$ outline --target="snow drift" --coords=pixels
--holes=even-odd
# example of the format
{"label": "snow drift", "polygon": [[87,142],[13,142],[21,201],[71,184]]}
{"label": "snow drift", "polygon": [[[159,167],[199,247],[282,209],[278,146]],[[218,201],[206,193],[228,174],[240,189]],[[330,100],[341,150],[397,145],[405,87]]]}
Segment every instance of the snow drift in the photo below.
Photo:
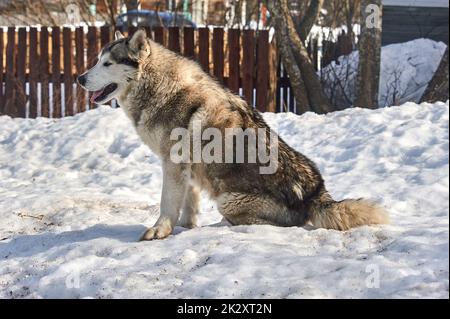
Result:
{"label": "snow drift", "polygon": [[264,114],[266,119],[289,144],[315,161],[321,170],[331,193],[335,199],[366,197],[374,200],[388,209],[392,225],[356,228],[346,232],[265,226],[229,226],[218,223],[221,219],[213,203],[203,196],[200,222],[203,227],[187,231],[179,227],[173,236],[161,241],[137,242],[139,235],[157,219],[161,184],[160,162],[140,141],[122,111],[105,107],[62,119],[14,119],[0,116],[0,298],[34,298],[47,297],[106,298],[129,297],[162,298],[170,297],[281,298],[321,297],[330,298],[402,297],[423,298],[448,298],[449,238],[449,143],[448,134],[449,102],[418,105],[411,103],[402,106],[376,110],[352,109],[325,115]]}
{"label": "snow drift", "polygon": [[[383,47],[381,53],[381,66],[379,100],[380,107],[386,106],[403,104],[409,101],[419,102],[422,96],[438,67],[446,49],[446,44],[428,39],[419,39],[399,44],[394,44]],[[355,51],[347,56],[341,56],[338,60],[333,62],[321,71],[321,77],[326,92],[333,104],[344,108],[352,105],[356,97],[356,79],[358,70],[359,56],[359,52]]]}

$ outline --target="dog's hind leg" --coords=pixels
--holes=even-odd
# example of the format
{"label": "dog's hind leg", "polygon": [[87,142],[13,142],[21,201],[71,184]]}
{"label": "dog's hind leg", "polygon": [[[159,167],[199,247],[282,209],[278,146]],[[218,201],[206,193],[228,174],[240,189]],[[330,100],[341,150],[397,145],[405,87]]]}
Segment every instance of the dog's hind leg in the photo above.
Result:
{"label": "dog's hind leg", "polygon": [[177,225],[187,228],[193,228],[197,227],[197,217],[199,210],[199,203],[200,195],[199,188],[193,185],[188,185],[187,187],[185,196],[182,208],[182,213]]}
{"label": "dog's hind leg", "polygon": [[304,217],[300,213],[292,211],[283,205],[278,203],[274,200],[267,196],[254,194],[235,193],[230,192],[220,195],[217,200],[219,212],[223,215],[225,219],[234,225],[268,224],[279,226],[303,226],[306,222]]}

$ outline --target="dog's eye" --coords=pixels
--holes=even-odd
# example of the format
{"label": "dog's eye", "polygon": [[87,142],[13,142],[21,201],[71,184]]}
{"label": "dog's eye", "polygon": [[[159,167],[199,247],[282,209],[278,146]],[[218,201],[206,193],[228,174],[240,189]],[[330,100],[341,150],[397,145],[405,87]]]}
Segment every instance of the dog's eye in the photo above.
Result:
{"label": "dog's eye", "polygon": [[113,64],[109,62],[106,62],[102,64],[106,67],[112,66],[111,65]]}

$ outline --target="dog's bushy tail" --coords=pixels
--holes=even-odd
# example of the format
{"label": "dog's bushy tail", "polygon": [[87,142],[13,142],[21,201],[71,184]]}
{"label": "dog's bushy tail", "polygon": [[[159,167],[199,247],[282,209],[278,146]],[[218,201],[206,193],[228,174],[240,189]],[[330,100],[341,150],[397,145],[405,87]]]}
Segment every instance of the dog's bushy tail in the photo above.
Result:
{"label": "dog's bushy tail", "polygon": [[362,199],[348,199],[341,201],[335,201],[326,193],[312,202],[310,213],[310,220],[314,227],[341,230],[341,231],[364,225],[383,224],[389,223],[389,218],[385,209],[368,200]]}

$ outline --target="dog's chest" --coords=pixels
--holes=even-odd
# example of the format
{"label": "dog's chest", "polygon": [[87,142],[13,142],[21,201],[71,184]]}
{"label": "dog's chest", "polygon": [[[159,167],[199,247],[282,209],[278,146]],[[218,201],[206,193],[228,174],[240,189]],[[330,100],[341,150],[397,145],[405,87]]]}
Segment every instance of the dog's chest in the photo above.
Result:
{"label": "dog's chest", "polygon": [[161,144],[164,139],[164,131],[162,125],[153,125],[151,119],[151,115],[144,112],[138,111],[138,109],[133,109],[129,104],[124,101],[119,101],[126,115],[129,117],[133,124],[139,137],[140,137],[144,144],[146,144],[156,155],[161,156]]}
{"label": "dog's chest", "polygon": [[158,155],[162,155],[161,152],[161,144],[164,138],[164,131],[161,126],[157,126],[151,128],[145,125],[145,124],[141,122],[136,125],[136,130],[139,136],[142,140],[154,153]]}

